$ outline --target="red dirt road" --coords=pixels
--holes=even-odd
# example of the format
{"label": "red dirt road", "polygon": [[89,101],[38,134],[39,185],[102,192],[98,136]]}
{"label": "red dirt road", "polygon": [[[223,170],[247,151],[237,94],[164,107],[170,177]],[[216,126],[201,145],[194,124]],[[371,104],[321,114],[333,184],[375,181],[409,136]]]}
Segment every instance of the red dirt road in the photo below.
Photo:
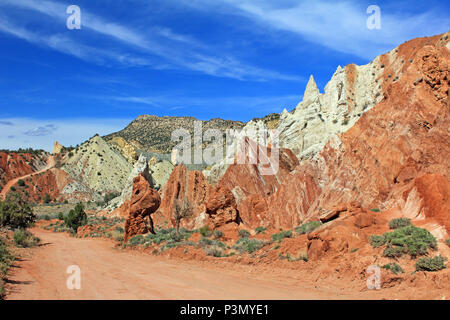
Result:
{"label": "red dirt road", "polygon": [[[268,277],[255,279],[250,274],[250,265],[247,273],[224,269],[219,270],[207,266],[184,262],[133,251],[124,251],[114,248],[110,241],[90,238],[74,238],[64,233],[55,233],[37,228],[30,230],[41,239],[42,246],[31,250],[30,258],[25,258],[16,262],[16,267],[11,268],[8,278],[10,283],[7,287],[7,299],[203,299],[313,299],[346,298],[337,292],[325,292],[314,288],[288,277],[282,281]],[[81,290],[69,290],[65,284],[69,275],[66,271],[69,265],[78,265],[81,270]]]}
{"label": "red dirt road", "polygon": [[10,190],[10,188],[16,184],[20,179],[25,179],[30,176],[42,173],[54,167],[56,162],[53,156],[49,156],[47,159],[47,164],[44,168],[40,170],[27,175],[22,176],[8,181],[1,191],[0,194],[0,200],[5,199],[7,194]]}

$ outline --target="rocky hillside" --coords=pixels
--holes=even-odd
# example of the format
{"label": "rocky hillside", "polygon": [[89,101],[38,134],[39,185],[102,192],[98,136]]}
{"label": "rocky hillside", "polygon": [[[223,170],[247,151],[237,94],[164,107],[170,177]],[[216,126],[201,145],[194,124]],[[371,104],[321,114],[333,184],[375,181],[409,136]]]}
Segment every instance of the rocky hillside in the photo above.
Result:
{"label": "rocky hillside", "polygon": [[[122,138],[139,150],[158,153],[171,153],[173,148],[179,143],[171,141],[171,135],[173,130],[183,128],[189,131],[193,138],[194,130],[194,121],[198,120],[193,117],[160,117],[148,115],[142,115],[132,122],[124,129],[118,132],[105,136],[104,139],[109,142],[114,140],[117,136]],[[227,129],[239,129],[243,127],[244,123],[237,121],[225,120],[217,118],[206,121],[202,121],[202,125],[203,131],[210,129],[219,129],[225,131]]]}
{"label": "rocky hillside", "polygon": [[99,136],[95,136],[75,149],[71,155],[67,155],[63,162],[61,169],[68,173],[72,178],[89,189],[102,194],[110,192],[121,192],[126,181],[133,167],[120,153],[116,152]]}

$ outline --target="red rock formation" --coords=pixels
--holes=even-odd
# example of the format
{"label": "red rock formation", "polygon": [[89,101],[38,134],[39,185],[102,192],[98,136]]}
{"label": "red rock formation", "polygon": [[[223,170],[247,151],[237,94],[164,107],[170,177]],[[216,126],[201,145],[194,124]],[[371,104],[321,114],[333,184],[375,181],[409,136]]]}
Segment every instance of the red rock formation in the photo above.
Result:
{"label": "red rock formation", "polygon": [[[261,147],[253,141],[247,138],[243,143],[244,147],[241,146],[236,158],[243,157],[242,152],[245,152],[245,162],[241,164],[235,163],[230,166],[218,183],[219,187],[225,190],[231,190],[236,198],[237,208],[241,221],[248,227],[253,228],[270,223],[267,219],[267,198],[275,193],[289,174],[293,171],[298,164],[298,158],[288,149],[277,149],[266,147],[267,152],[261,153]],[[266,174],[263,168],[268,168],[268,163],[274,168],[279,168],[274,174]],[[272,152],[278,152],[278,157],[271,158]],[[255,163],[251,164],[250,158],[256,159]]]}
{"label": "red rock formation", "polygon": [[125,224],[125,228],[124,241],[126,242],[135,235],[148,233],[149,232],[153,232],[153,222],[150,215],[158,209],[161,201],[159,193],[155,190],[151,188],[150,184],[141,174],[133,180],[133,190],[131,199],[125,202],[120,208],[121,213],[127,216]]}
{"label": "red rock formation", "polygon": [[208,223],[205,213],[205,203],[211,190],[211,187],[208,183],[202,172],[198,171],[188,171],[184,165],[177,165],[172,172],[168,181],[162,191],[162,197],[161,206],[154,216],[155,224],[163,226],[167,226],[168,222],[171,226],[175,226],[175,221],[172,216],[174,208],[175,199],[183,200],[183,198],[187,198],[193,209],[193,214],[192,218],[181,220],[181,227],[196,228]]}
{"label": "red rock formation", "polygon": [[[308,190],[314,189],[313,185],[322,186],[319,192],[306,193],[299,198],[299,192],[306,187],[294,186],[277,191],[276,197],[283,199],[285,203],[309,200],[309,209],[305,211],[298,206],[293,205],[286,209],[280,206],[280,200],[274,202],[274,206],[269,205],[269,211],[282,216],[277,219],[289,221],[291,216],[317,217],[325,210],[330,210],[335,203],[358,201],[364,207],[386,209],[397,206],[402,200],[398,193],[410,189],[412,182],[423,199],[424,211],[425,216],[438,217],[448,227],[448,185],[450,177],[448,162],[450,155],[449,131],[450,123],[448,98],[450,53],[448,47],[448,33],[447,39],[443,36],[415,39],[402,44],[398,49],[382,56],[380,61],[385,65],[383,76],[379,80],[382,85],[384,100],[365,113],[352,128],[337,137],[331,139],[321,152],[312,160],[302,163],[294,173],[286,179],[285,183],[289,185],[292,180],[304,179],[309,173],[312,177]],[[407,215],[411,207],[405,206],[402,214]],[[283,224],[287,227],[295,227],[295,222]],[[439,174],[432,176],[423,176],[429,174]]]}
{"label": "red rock formation", "polygon": [[0,187],[2,187],[9,181],[16,178],[30,174],[38,170],[36,168],[33,163],[40,160],[38,156],[27,153],[5,152],[0,152]]}
{"label": "red rock formation", "polygon": [[359,203],[354,202],[350,203],[343,203],[338,205],[329,213],[329,217],[335,218],[332,222],[326,224],[322,227],[307,235],[308,241],[307,249],[308,259],[313,260],[319,259],[326,254],[332,254],[339,255],[348,252],[353,248],[357,248],[362,242],[366,243],[369,233],[364,230],[376,224],[386,224],[383,218],[378,217],[375,213],[361,207]]}
{"label": "red rock formation", "polygon": [[208,216],[210,224],[215,228],[232,222],[239,222],[239,217],[235,200],[234,196],[230,190],[225,187],[219,186],[210,193],[208,198],[205,204],[206,212]]}

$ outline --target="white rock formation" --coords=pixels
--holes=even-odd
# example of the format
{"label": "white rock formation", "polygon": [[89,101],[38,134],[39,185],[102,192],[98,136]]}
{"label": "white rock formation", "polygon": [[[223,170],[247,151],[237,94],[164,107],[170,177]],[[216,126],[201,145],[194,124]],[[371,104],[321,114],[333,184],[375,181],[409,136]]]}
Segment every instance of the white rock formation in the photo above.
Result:
{"label": "white rock formation", "polygon": [[371,108],[382,99],[381,89],[377,79],[381,74],[383,70],[379,65],[379,57],[372,62],[364,66],[349,65],[344,68],[339,66],[331,79],[326,86],[324,94],[320,94],[312,76],[309,81],[304,94],[303,100],[297,106],[293,113],[283,112],[277,131],[281,147],[290,149],[301,159],[310,158],[320,151],[332,136],[347,131],[360,118],[363,113]]}
{"label": "white rock formation", "polygon": [[[295,110],[291,113],[284,109],[280,117],[279,123],[275,133],[271,132],[267,141],[255,140],[251,133],[258,129],[265,128],[263,121],[250,121],[243,129],[240,138],[246,135],[263,145],[267,145],[273,141],[278,141],[280,147],[291,149],[300,160],[312,157],[321,150],[331,137],[348,130],[361,117],[363,113],[370,109],[382,99],[381,83],[378,79],[383,71],[377,56],[371,63],[361,66],[351,64],[343,68],[339,66],[325,88],[325,92],[321,95],[312,75],[311,75],[305,90],[302,101],[298,104]],[[226,158],[220,163],[213,165],[210,170],[205,170],[204,173],[210,183],[216,183],[223,175],[228,167],[232,163],[236,153],[236,143],[239,139],[233,143]]]}
{"label": "white rock formation", "polygon": [[141,154],[138,160],[129,174],[127,179],[119,196],[111,200],[108,205],[106,209],[108,210],[112,210],[119,207],[127,200],[131,198],[133,186],[133,182],[134,178],[141,174],[152,184],[152,179],[150,174],[147,157]]}

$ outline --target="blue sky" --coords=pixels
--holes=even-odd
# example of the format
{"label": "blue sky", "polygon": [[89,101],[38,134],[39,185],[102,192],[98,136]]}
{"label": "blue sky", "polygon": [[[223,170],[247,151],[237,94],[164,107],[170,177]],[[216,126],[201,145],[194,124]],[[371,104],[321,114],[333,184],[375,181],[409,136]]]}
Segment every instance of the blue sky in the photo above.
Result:
{"label": "blue sky", "polygon": [[[201,119],[221,118],[245,121],[271,113],[293,108],[301,99],[309,75],[313,74],[321,91],[338,66],[350,63],[365,64],[377,56],[412,38],[443,33],[450,29],[450,5],[444,1],[372,1],[216,0],[75,0],[67,1],[45,0],[0,0],[0,148],[32,147],[50,149],[54,140],[73,146],[96,133],[104,134],[119,130],[140,114],[191,116]],[[73,3],[81,8],[81,30],[68,30],[66,8]],[[381,8],[381,29],[370,30],[366,27],[367,7],[374,4]]]}

